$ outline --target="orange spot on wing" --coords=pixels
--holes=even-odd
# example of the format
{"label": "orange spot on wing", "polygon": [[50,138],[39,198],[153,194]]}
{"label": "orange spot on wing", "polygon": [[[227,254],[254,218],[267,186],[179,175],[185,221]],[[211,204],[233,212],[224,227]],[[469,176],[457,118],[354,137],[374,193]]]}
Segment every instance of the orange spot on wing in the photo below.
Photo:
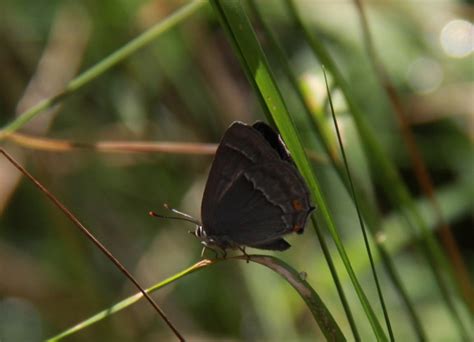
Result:
{"label": "orange spot on wing", "polygon": [[295,224],[292,229],[292,231],[297,233],[301,231],[302,231],[303,227],[297,224]]}
{"label": "orange spot on wing", "polygon": [[299,199],[296,199],[292,201],[292,206],[294,210],[298,211],[302,211],[304,208],[303,204],[302,203]]}

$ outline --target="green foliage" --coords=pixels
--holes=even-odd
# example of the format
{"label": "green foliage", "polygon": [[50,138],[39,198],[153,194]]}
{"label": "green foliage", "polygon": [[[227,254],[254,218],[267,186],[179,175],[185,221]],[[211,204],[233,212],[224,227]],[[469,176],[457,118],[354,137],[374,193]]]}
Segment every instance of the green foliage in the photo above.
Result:
{"label": "green foliage", "polygon": [[[227,338],[276,341],[352,338],[353,334],[364,340],[388,337],[368,259],[333,129],[321,65],[327,67],[334,105],[363,217],[372,236],[370,242],[395,338],[441,340],[469,338],[470,305],[463,296],[458,267],[448,258],[435,212],[415,179],[408,152],[389,102],[378,81],[363,41],[359,14],[354,3],[307,1],[251,1],[248,7],[235,0],[176,2],[85,2],[80,5],[53,1],[41,5],[25,0],[4,3],[0,31],[2,58],[0,62],[0,143],[73,211],[81,220],[145,286],[160,290],[153,295],[183,335],[191,340]],[[172,334],[144,300],[122,311],[140,298],[133,287],[32,184],[11,182],[14,169],[1,159],[0,176],[0,341],[46,339],[83,321],[101,323],[76,329],[75,340],[167,340]],[[103,141],[193,142],[204,143],[217,142],[232,120],[250,122],[265,117],[279,129],[307,182],[318,210],[314,215],[315,231],[307,228],[304,236],[290,236],[291,250],[258,259],[275,271],[270,272],[252,263],[225,261],[211,268],[199,266],[185,269],[199,258],[200,244],[185,231],[192,228],[185,222],[156,221],[147,215],[148,210],[160,211],[163,202],[197,216],[211,158],[191,151],[186,155],[170,153],[112,153],[87,147],[48,152],[38,141],[27,143],[14,133],[90,144]],[[449,224],[471,276],[474,266],[471,212],[474,198],[472,135],[468,123],[472,110],[470,87],[472,68],[469,57],[453,57],[439,41],[448,24],[445,14],[460,15],[448,2],[431,7],[394,1],[381,4],[364,3],[376,50],[404,104],[408,120],[432,178],[444,220]],[[16,107],[26,91],[34,100]]]}

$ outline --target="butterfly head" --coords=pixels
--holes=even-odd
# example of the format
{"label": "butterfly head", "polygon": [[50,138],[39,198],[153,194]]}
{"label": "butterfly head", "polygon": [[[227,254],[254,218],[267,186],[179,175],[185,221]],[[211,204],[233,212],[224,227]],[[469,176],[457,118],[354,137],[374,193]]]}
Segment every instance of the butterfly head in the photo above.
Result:
{"label": "butterfly head", "polygon": [[196,229],[192,232],[190,232],[198,238],[204,246],[209,247],[216,246],[220,246],[220,243],[212,237],[208,235],[203,225],[199,224],[200,225],[196,225]]}
{"label": "butterfly head", "polygon": [[193,233],[199,240],[204,241],[207,239],[207,235],[202,225],[196,225],[196,228]]}

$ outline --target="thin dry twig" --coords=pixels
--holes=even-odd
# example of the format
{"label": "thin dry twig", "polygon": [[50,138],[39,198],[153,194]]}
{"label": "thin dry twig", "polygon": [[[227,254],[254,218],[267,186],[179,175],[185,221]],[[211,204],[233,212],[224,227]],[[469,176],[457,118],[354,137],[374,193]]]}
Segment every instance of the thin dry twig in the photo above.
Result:
{"label": "thin dry twig", "polygon": [[162,310],[145,290],[141,286],[133,276],[113,255],[79,220],[73,213],[36,179],[2,148],[0,148],[0,153],[4,155],[12,164],[15,167],[24,175],[59,208],[76,227],[111,260],[116,266],[138,289],[159,314],[181,342],[185,340],[184,339],[177,329]]}
{"label": "thin dry twig", "polygon": [[178,154],[193,154],[213,155],[217,148],[217,144],[193,143],[163,142],[129,141],[104,141],[92,143],[70,141],[70,140],[46,138],[17,133],[13,133],[7,137],[7,139],[27,148],[46,151],[64,152],[79,149],[85,149],[94,150],[99,152],[116,153],[145,153],[156,152]]}
{"label": "thin dry twig", "polygon": [[[217,148],[217,144],[211,143],[192,143],[170,142],[131,141],[103,141],[92,143],[78,142],[62,139],[55,139],[42,137],[38,137],[20,133],[11,133],[7,139],[21,146],[36,150],[60,152],[66,152],[79,149],[83,149],[94,150],[98,152],[111,153],[150,153],[155,152],[173,154],[206,155],[214,155]],[[324,164],[328,162],[328,158],[320,153],[311,150],[307,150],[309,158],[317,162]]]}

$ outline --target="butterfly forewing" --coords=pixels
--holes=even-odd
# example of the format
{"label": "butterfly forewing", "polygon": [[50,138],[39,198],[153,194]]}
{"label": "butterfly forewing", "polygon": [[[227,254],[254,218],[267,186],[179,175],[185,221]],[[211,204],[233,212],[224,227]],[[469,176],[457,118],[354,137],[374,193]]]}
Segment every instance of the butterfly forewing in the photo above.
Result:
{"label": "butterfly forewing", "polygon": [[268,148],[268,144],[263,136],[257,131],[250,126],[239,122],[234,122],[227,130],[222,139],[216,152],[206,184],[201,207],[201,216],[204,225],[213,226],[212,220],[217,204],[228,189],[243,170],[257,163],[267,160],[280,160],[277,152]]}

